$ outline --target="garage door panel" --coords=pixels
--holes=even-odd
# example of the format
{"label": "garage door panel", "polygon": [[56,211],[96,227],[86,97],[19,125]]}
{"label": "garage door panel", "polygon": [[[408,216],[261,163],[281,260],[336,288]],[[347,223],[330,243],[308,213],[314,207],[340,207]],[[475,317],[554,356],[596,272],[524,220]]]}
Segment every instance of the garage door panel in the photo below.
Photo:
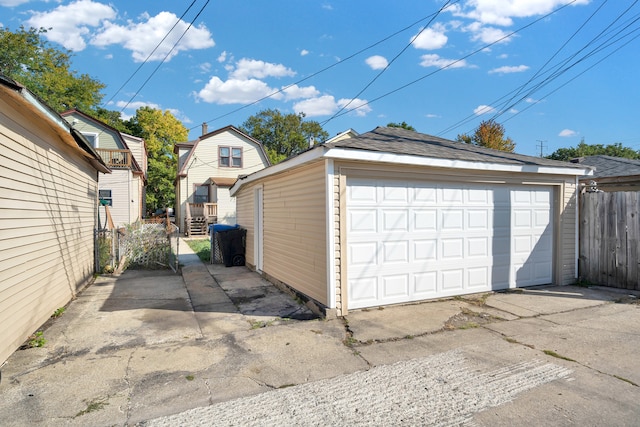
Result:
{"label": "garage door panel", "polygon": [[388,241],[382,243],[382,263],[386,264],[393,263],[400,263],[405,264],[409,262],[409,241],[405,240],[401,240],[399,241]]}
{"label": "garage door panel", "polygon": [[377,213],[375,210],[367,209],[353,209],[349,211],[349,233],[357,233],[361,232],[370,233],[375,233],[377,230]]}
{"label": "garage door panel", "polygon": [[437,228],[437,209],[431,209],[427,210],[425,209],[415,209],[412,211],[413,215],[413,231],[435,231]]}
{"label": "garage door panel", "polygon": [[[535,188],[531,186],[438,184],[421,182],[395,182],[379,179],[359,179],[355,181],[357,191],[351,191],[352,180],[347,178],[347,267],[349,308],[356,308],[413,301],[417,300],[551,282],[552,269],[553,235],[551,224],[552,187]],[[350,195],[358,198],[353,204]]]}
{"label": "garage door panel", "polygon": [[384,299],[402,297],[402,300],[406,300],[409,295],[409,274],[401,274],[395,275],[385,276],[382,280],[383,287],[382,291]]}
{"label": "garage door panel", "polygon": [[383,209],[382,212],[382,227],[381,232],[402,231],[409,231],[409,214],[408,209],[402,210]]}

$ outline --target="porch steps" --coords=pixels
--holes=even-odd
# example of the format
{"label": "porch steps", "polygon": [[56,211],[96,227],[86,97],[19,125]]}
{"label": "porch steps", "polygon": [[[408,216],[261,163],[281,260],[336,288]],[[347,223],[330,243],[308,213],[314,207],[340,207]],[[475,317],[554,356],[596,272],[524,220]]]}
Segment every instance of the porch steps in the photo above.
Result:
{"label": "porch steps", "polygon": [[193,217],[187,220],[186,234],[189,236],[204,236],[208,234],[207,226],[207,222],[206,218],[202,217]]}

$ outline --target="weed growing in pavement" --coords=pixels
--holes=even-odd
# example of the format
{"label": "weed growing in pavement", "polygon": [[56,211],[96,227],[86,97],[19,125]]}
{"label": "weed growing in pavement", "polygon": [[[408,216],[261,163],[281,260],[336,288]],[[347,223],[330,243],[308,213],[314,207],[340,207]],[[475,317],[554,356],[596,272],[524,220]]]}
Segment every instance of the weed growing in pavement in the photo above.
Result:
{"label": "weed growing in pavement", "polygon": [[575,360],[559,354],[554,351],[550,350],[543,350],[544,353],[550,356],[558,358],[564,360],[574,362],[578,362]]}
{"label": "weed growing in pavement", "polygon": [[27,344],[27,348],[31,348],[42,347],[46,344],[46,340],[43,335],[43,331],[36,331],[30,338]]}
{"label": "weed growing in pavement", "polygon": [[52,315],[51,317],[53,318],[57,318],[59,317],[65,312],[66,308],[65,307],[61,307],[57,309],[56,309]]}
{"label": "weed growing in pavement", "polygon": [[187,375],[185,378],[189,381],[192,381],[196,378],[192,375]]}
{"label": "weed growing in pavement", "polygon": [[512,344],[516,344],[521,345],[528,347],[532,349],[536,349],[534,345],[522,343],[515,339],[510,337],[504,337],[504,340]]}
{"label": "weed growing in pavement", "polygon": [[275,320],[272,320],[268,321],[250,321],[251,327],[252,330],[256,329],[265,328],[265,327],[273,325],[273,324]]}
{"label": "weed growing in pavement", "polygon": [[75,418],[86,414],[92,412],[105,408],[103,407],[109,404],[108,401],[107,403],[108,398],[99,398],[91,401],[87,403],[87,408],[77,413],[74,417]]}

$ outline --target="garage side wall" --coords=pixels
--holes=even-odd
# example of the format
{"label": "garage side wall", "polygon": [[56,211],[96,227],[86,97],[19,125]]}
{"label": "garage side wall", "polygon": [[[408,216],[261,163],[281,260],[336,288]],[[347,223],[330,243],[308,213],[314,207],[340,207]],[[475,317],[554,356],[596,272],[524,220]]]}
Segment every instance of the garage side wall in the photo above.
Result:
{"label": "garage side wall", "polygon": [[576,263],[577,257],[577,248],[576,244],[577,234],[577,190],[575,178],[570,179],[566,179],[562,188],[562,193],[561,197],[562,203],[559,212],[560,233],[558,249],[559,255],[562,265],[558,282],[562,285],[568,285],[576,283],[577,273],[577,267]]}
{"label": "garage side wall", "polygon": [[97,200],[97,172],[85,159],[67,147],[46,127],[31,116],[19,114],[0,99],[0,210],[0,326],[0,364],[59,308],[67,304],[79,289],[91,279],[94,271],[94,245],[93,232],[95,224]]}
{"label": "garage side wall", "polygon": [[255,185],[263,185],[263,272],[268,275],[327,306],[327,250],[325,176],[325,168],[323,160],[313,164],[304,166],[269,177],[243,189],[236,195],[238,199],[238,223],[247,229],[247,262],[255,266],[254,250],[253,203]]}

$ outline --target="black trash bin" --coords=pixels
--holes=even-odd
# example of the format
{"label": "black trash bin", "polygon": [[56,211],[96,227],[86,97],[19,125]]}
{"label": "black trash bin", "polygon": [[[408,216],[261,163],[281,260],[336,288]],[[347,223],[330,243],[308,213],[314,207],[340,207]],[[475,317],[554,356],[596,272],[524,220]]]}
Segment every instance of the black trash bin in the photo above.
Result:
{"label": "black trash bin", "polygon": [[216,234],[219,246],[222,252],[223,262],[226,267],[239,266],[245,265],[246,229],[240,228],[235,228],[233,229],[217,231]]}

